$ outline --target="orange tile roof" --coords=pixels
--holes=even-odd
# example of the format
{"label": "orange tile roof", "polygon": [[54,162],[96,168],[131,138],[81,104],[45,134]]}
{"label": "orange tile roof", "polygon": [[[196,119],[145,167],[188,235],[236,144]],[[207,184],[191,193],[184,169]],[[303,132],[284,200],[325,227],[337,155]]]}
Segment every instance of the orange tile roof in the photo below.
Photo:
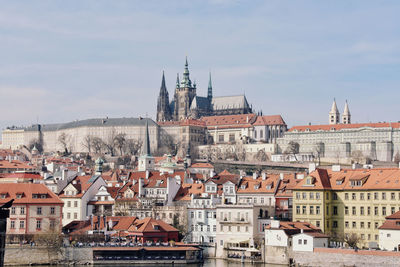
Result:
{"label": "orange tile roof", "polygon": [[0,160],[0,169],[34,169],[34,167],[27,164],[18,160],[12,160],[11,162],[7,160]]}
{"label": "orange tile roof", "polygon": [[59,196],[63,198],[65,197],[69,197],[73,198],[82,197],[84,194],[92,184],[93,183],[89,183],[89,181],[92,176],[88,175],[84,175],[86,176],[77,176],[72,180],[69,182],[67,186],[70,184],[77,189],[78,193],[75,195],[66,195],[64,194],[64,190],[66,187],[60,192]]}
{"label": "orange tile roof", "polygon": [[[5,198],[0,198],[0,205],[5,203],[14,198],[14,204],[40,204],[44,203],[49,204],[58,204],[63,205],[64,203],[61,199],[50,190],[43,184],[29,183],[0,183],[0,192],[7,193]],[[33,198],[33,195],[38,195],[36,194],[46,195],[46,198]],[[18,193],[23,193],[21,198],[16,197]]]}
{"label": "orange tile roof", "polygon": [[0,178],[16,178],[31,179],[40,180],[44,178],[38,173],[26,172],[22,172],[24,173],[6,173],[0,174]]}
{"label": "orange tile roof", "polygon": [[252,124],[256,126],[261,125],[286,125],[286,124],[281,116],[282,115],[270,115],[266,116],[257,116],[257,120]]}
{"label": "orange tile roof", "polygon": [[[133,233],[154,232],[179,232],[179,230],[161,220],[157,220],[150,217],[148,217],[141,220],[136,220],[133,225],[129,227],[128,231]],[[154,229],[154,226],[159,226],[159,229]]]}
{"label": "orange tile roof", "polygon": [[[310,190],[318,189],[347,190],[370,190],[393,189],[400,189],[400,168],[376,168],[374,169],[342,169],[341,171],[337,171],[318,169],[311,173],[310,176],[316,178],[314,186],[310,186],[306,185],[306,179],[301,180],[295,189]],[[350,183],[355,180],[362,180],[362,186],[354,186]],[[342,181],[341,185],[336,181]]]}
{"label": "orange tile roof", "polygon": [[175,197],[174,201],[189,201],[191,200],[191,196],[192,194],[197,195],[202,195],[200,194],[204,193],[204,186],[202,183],[198,184],[189,184],[186,183],[182,184]]}
{"label": "orange tile roof", "polygon": [[364,123],[346,124],[324,125],[313,125],[295,126],[289,129],[289,132],[292,132],[299,131],[297,132],[315,131],[321,130],[322,131],[340,130],[345,129],[351,129],[368,127],[373,128],[386,128],[390,127],[395,128],[400,128],[400,123],[396,122],[384,122],[382,123]]}
{"label": "orange tile roof", "polygon": [[218,126],[218,128],[227,127],[240,127],[238,126],[247,127],[252,127],[252,123],[256,120],[256,114],[241,114],[239,115],[233,115],[213,116],[203,117],[199,120],[201,120],[205,122],[207,127],[213,127]]}
{"label": "orange tile roof", "polygon": [[194,163],[189,167],[192,168],[214,168],[214,166],[212,164],[208,163]]}

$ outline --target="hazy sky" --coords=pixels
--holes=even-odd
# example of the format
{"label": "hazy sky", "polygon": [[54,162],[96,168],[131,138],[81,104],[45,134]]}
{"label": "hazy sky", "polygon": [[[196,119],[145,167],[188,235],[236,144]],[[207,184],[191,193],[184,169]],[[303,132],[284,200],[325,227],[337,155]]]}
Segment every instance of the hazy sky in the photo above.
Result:
{"label": "hazy sky", "polygon": [[231,1],[225,0],[191,1],[98,1],[61,1],[49,0],[45,1],[0,1],[0,94],[1,104],[0,127],[41,123],[63,122],[94,117],[132,117],[149,115],[154,118],[162,71],[165,70],[168,91],[172,97],[177,72],[183,73],[185,55],[188,56],[191,79],[196,80],[199,95],[206,95],[209,70],[212,74],[215,96],[245,94],[256,110],[262,109],[265,114],[281,114],[289,126],[311,123],[327,123],[329,110],[335,96],[341,113],[346,99],[348,99],[353,122],[398,121],[400,110],[400,1],[319,1],[255,1]]}

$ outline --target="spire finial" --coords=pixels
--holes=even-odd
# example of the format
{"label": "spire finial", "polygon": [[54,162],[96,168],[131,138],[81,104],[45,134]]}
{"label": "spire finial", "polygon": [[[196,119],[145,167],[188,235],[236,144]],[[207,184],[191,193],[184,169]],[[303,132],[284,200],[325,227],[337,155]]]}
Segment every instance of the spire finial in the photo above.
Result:
{"label": "spire finial", "polygon": [[166,87],[165,82],[165,78],[164,69],[162,75],[162,80],[161,89],[167,88]]}
{"label": "spire finial", "polygon": [[212,84],[211,75],[211,71],[209,72],[209,76],[208,91],[207,97],[210,101],[212,97]]}

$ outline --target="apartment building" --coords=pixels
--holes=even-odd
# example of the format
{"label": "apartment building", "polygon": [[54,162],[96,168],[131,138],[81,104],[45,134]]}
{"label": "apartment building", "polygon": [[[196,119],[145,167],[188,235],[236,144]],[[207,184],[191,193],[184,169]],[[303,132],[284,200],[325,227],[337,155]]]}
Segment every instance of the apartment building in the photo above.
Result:
{"label": "apartment building", "polygon": [[379,227],[385,222],[385,217],[396,212],[400,209],[400,170],[396,168],[384,169],[340,169],[340,166],[333,166],[330,170],[318,169],[312,172],[295,186],[293,190],[293,204],[294,208],[293,217],[293,221],[304,221],[313,224],[322,229],[323,232],[329,234],[333,239],[338,238],[354,233],[359,237],[359,246],[366,247],[376,247],[379,240]]}

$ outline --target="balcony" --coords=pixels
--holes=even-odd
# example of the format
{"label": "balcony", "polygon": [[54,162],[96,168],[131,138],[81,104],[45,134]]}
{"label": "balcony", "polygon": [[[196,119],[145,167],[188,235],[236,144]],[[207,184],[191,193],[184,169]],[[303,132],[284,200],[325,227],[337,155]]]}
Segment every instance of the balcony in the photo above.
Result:
{"label": "balcony", "polygon": [[219,224],[248,224],[251,222],[243,218],[235,218],[231,219],[225,218],[219,222],[221,223]]}

